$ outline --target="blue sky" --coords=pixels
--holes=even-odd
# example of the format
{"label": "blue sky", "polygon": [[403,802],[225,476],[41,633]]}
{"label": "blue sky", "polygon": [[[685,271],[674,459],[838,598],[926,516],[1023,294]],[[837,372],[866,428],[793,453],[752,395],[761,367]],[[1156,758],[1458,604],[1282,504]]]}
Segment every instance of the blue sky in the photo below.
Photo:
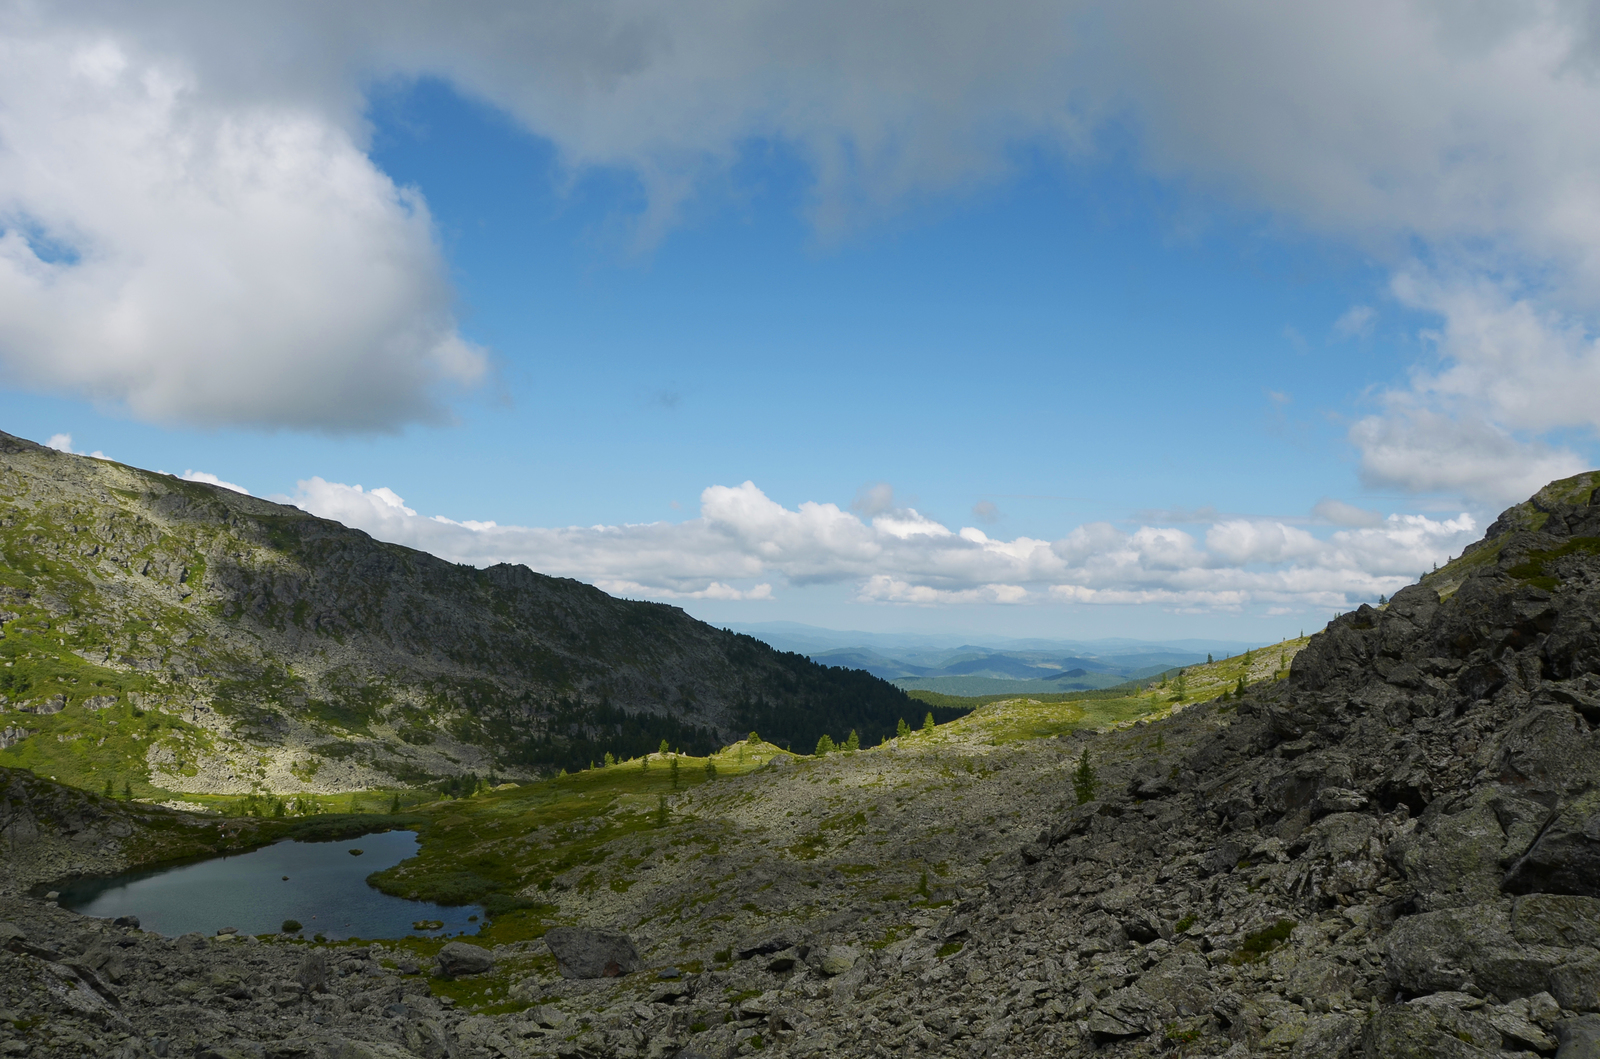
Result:
{"label": "blue sky", "polygon": [[147,3],[136,18],[94,4],[0,15],[0,274],[0,429],[145,467],[200,473],[465,562],[518,561],[724,622],[796,620],[840,628],[1017,635],[1278,638],[1399,586],[1477,537],[1498,508],[1593,462],[1594,387],[1591,147],[1596,99],[1564,72],[1591,60],[1580,23],[1559,7],[1496,21],[1419,4],[1306,15],[1310,28],[1267,6],[1233,5],[1202,26],[1151,28],[1119,7],[1002,5],[976,44],[959,6],[920,9],[929,23],[901,41],[894,6],[754,5],[748,26],[724,27],[711,7],[605,4],[606,30],[566,25],[560,7],[478,4],[370,30],[359,5],[288,5],[268,14]]}

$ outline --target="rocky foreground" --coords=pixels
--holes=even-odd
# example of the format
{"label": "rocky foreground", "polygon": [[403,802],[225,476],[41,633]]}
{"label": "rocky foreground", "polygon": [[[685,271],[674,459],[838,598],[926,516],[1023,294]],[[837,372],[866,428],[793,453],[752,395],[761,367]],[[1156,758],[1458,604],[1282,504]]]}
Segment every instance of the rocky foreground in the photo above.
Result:
{"label": "rocky foreground", "polygon": [[[1379,609],[1366,607],[1337,619],[1294,659],[1291,678],[1135,728],[1053,742],[1042,787],[995,772],[987,798],[1010,806],[974,844],[986,848],[1009,821],[1047,822],[1034,839],[916,909],[855,901],[807,921],[783,919],[734,939],[709,971],[667,970],[668,940],[644,924],[641,958],[559,973],[540,940],[420,966],[401,948],[159,937],[77,917],[20,895],[1,900],[0,1055],[501,1056],[949,1055],[956,1056],[1600,1056],[1600,742],[1600,507],[1593,474],[1555,484],[1500,518],[1481,545]],[[1071,764],[1086,747],[1096,768],[1094,797],[1078,805]],[[496,983],[456,1009],[439,974]],[[712,921],[683,947],[721,943]]]}

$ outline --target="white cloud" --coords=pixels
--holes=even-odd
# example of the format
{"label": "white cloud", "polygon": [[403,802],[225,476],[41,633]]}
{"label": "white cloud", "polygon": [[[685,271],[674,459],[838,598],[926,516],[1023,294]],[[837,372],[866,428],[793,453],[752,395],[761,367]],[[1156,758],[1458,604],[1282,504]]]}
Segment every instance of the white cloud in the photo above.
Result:
{"label": "white cloud", "polygon": [[223,488],[246,495],[251,495],[249,491],[243,487],[221,479],[217,476],[211,473],[187,470],[179,477],[183,480],[214,485]]}
{"label": "white cloud", "polygon": [[1315,505],[1312,510],[1313,517],[1324,522],[1351,527],[1370,527],[1382,524],[1384,517],[1381,513],[1361,508],[1333,498],[1324,498]]}
{"label": "white cloud", "polygon": [[423,200],[379,173],[348,132],[314,109],[257,99],[218,99],[182,56],[146,54],[124,38],[27,26],[14,9],[2,16],[0,38],[0,361],[11,385],[62,392],[124,407],[143,420],[209,425],[247,424],[333,431],[394,429],[408,421],[441,419],[440,385],[474,383],[485,371],[483,355],[458,337],[450,312],[451,296]]}
{"label": "white cloud", "polygon": [[[635,235],[649,245],[696,195],[724,189],[749,149],[790,148],[811,167],[810,212],[820,231],[835,231],[923,197],[1005,177],[1018,144],[1076,158],[1093,155],[1100,132],[1125,122],[1150,170],[1370,251],[1400,274],[1417,245],[1443,275],[1509,277],[1538,287],[1483,314],[1451,297],[1424,296],[1446,318],[1444,368],[1418,383],[1427,400],[1356,426],[1368,481],[1500,496],[1518,480],[1501,457],[1471,459],[1458,474],[1420,470],[1452,429],[1483,440],[1572,424],[1589,431],[1596,356],[1581,324],[1600,312],[1600,50],[1588,6],[1559,0],[1519,5],[1448,4],[1433,0],[1353,0],[1341,4],[1103,2],[892,0],[877,3],[686,0],[385,5],[298,0],[248,7],[154,0],[136,5],[84,1],[0,6],[0,359],[14,383],[124,404],[143,419],[376,431],[440,416],[449,385],[480,380],[485,358],[459,338],[425,204],[414,191],[397,187],[365,156],[364,87],[396,78],[440,77],[551,141],[570,175],[603,166],[636,175],[647,203]],[[1375,311],[1360,304],[1339,318],[1336,334],[1367,334]],[[1542,466],[1571,462],[1529,436],[1521,454]]]}
{"label": "white cloud", "polygon": [[1534,441],[1520,439],[1481,417],[1460,414],[1453,416],[1396,401],[1387,414],[1366,417],[1352,425],[1349,436],[1360,452],[1360,472],[1363,482],[1373,488],[1396,487],[1414,492],[1452,492],[1489,503],[1506,504],[1522,500],[1550,481],[1584,471],[1587,462],[1575,453]]}
{"label": "white cloud", "polygon": [[45,447],[81,456],[85,455],[98,459],[106,459],[105,454],[99,450],[88,453],[80,452],[73,449],[73,440],[70,434],[61,433],[50,436],[45,443]]}
{"label": "white cloud", "polygon": [[1055,543],[1026,537],[997,541],[973,526],[952,530],[906,507],[865,518],[831,504],[806,502],[791,510],[771,500],[752,483],[703,490],[699,517],[678,523],[531,528],[419,515],[390,489],[369,489],[312,478],[301,482],[293,502],[313,513],[364,529],[376,537],[472,564],[522,563],[542,572],[587,580],[615,594],[670,599],[772,599],[774,577],[793,585],[853,583],[861,601],[901,604],[1149,603],[1186,608],[1236,609],[1253,603],[1329,609],[1396,590],[1473,539],[1476,527],[1470,515],[1447,520],[1399,514],[1358,529],[1341,529],[1323,538],[1276,520],[1228,519],[1211,527],[1203,543],[1177,528],[1142,526],[1127,533],[1105,522],[1082,525]]}
{"label": "white cloud", "polygon": [[1372,332],[1377,312],[1369,305],[1355,305],[1340,316],[1333,325],[1334,334],[1344,338],[1355,337],[1369,337]]}

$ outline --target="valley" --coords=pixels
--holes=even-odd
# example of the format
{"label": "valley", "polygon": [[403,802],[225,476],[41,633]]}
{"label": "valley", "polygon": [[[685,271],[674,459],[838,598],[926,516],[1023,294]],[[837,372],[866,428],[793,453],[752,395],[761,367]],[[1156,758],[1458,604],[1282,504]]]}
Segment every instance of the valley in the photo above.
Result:
{"label": "valley", "polygon": [[[1600,735],[1600,471],[1557,482],[1503,513],[1479,544],[1378,607],[1360,606],[1311,636],[1075,697],[1013,696],[933,713],[930,704],[903,698],[877,729],[837,731],[808,754],[756,727],[707,747],[670,742],[542,776],[455,777],[454,797],[420,787],[386,805],[311,793],[291,804],[261,794],[213,802],[238,815],[200,815],[59,784],[15,768],[0,773],[0,1048],[17,1055],[328,1057],[725,1059],[734,1056],[1235,1056],[1509,1059],[1582,1056],[1600,1047]],[[367,880],[393,897],[483,908],[485,917],[466,941],[425,936],[329,941],[304,927],[246,937],[227,924],[174,939],[61,910],[50,895],[65,879],[256,847],[279,838],[349,838],[395,828],[418,832],[420,852]]]}

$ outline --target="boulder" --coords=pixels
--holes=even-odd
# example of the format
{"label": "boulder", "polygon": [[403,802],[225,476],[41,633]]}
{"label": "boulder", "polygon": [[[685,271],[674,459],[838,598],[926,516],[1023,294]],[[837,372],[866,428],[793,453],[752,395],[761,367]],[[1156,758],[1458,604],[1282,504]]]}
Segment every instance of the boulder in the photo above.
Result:
{"label": "boulder", "polygon": [[1522,943],[1557,946],[1600,948],[1600,898],[1539,893],[1520,897],[1514,902],[1511,919],[1513,935]]}
{"label": "boulder", "polygon": [[1600,1012],[1600,959],[1591,958],[1586,960],[1564,964],[1553,969],[1549,975],[1550,991],[1563,1008],[1581,1012]]}
{"label": "boulder", "polygon": [[320,949],[313,949],[302,959],[295,976],[295,980],[306,993],[326,993],[329,974],[329,968],[326,954]]}
{"label": "boulder", "polygon": [[762,955],[768,955],[788,949],[796,945],[799,939],[797,935],[786,932],[763,935],[747,939],[734,946],[734,954],[738,959],[743,960]]}
{"label": "boulder", "polygon": [[1564,1020],[1555,1025],[1554,1033],[1560,1045],[1555,1059],[1600,1059],[1600,1016],[1586,1015],[1576,1018]]}
{"label": "boulder", "polygon": [[438,964],[441,975],[448,978],[485,973],[494,967],[494,957],[487,949],[460,941],[448,943],[438,953]]}
{"label": "boulder", "polygon": [[1290,1059],[1352,1059],[1361,1040],[1361,1023],[1353,1016],[1342,1014],[1333,1014],[1309,1020],[1290,1053]]}
{"label": "boulder", "polygon": [[858,952],[849,946],[832,946],[822,954],[818,967],[821,973],[830,976],[835,976],[843,974],[853,968],[858,958]]}
{"label": "boulder", "polygon": [[1153,1031],[1160,1024],[1155,1002],[1138,987],[1113,990],[1089,1012],[1088,1028],[1098,1042],[1145,1035]]}
{"label": "boulder", "polygon": [[1363,1048],[1368,1059],[1489,1059],[1498,1056],[1498,1040],[1491,1044],[1477,1040],[1463,1040],[1441,1024],[1440,1012],[1425,1006],[1410,1004],[1384,1006],[1368,1023],[1362,1036]]}
{"label": "boulder", "polygon": [[626,934],[575,927],[557,927],[546,932],[544,940],[557,961],[560,974],[567,979],[589,979],[618,976],[639,970],[643,964],[631,940]]}
{"label": "boulder", "polygon": [[1600,897],[1600,791],[1593,791],[1579,798],[1569,805],[1541,832],[1531,848],[1511,866],[1503,883],[1503,889],[1512,893],[1564,894]]}
{"label": "boulder", "polygon": [[1407,994],[1424,994],[1478,987],[1507,999],[1532,995],[1546,990],[1549,972],[1569,954],[1547,946],[1523,946],[1513,937],[1508,913],[1496,903],[1457,909],[1448,909],[1402,918],[1391,931],[1385,946],[1385,960],[1390,981]]}

